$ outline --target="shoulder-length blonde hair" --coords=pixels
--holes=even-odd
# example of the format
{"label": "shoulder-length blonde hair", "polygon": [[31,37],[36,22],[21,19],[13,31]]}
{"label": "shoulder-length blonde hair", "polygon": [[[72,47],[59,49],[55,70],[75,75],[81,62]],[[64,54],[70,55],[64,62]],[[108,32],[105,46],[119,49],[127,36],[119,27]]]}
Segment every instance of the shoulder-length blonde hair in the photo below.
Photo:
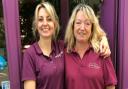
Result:
{"label": "shoulder-length blonde hair", "polygon": [[34,35],[36,38],[36,40],[39,40],[39,34],[37,30],[38,17],[39,11],[41,8],[45,8],[47,12],[50,16],[54,22],[55,24],[56,29],[54,34],[53,35],[53,39],[56,39],[58,35],[60,27],[59,23],[59,19],[57,15],[54,7],[53,8],[53,4],[52,6],[49,2],[43,2],[39,4],[36,6],[34,17],[33,24],[33,31]]}
{"label": "shoulder-length blonde hair", "polygon": [[99,24],[99,23],[98,19],[94,13],[93,9],[89,6],[84,4],[78,4],[74,9],[70,18],[66,29],[65,38],[65,43],[67,46],[67,52],[71,52],[75,45],[75,41],[76,43],[73,30],[74,28],[74,23],[76,16],[77,12],[81,10],[88,18],[92,23],[92,32],[91,37],[89,41],[91,44],[95,52],[98,52],[99,50],[99,44],[102,37],[102,36],[106,36],[105,32],[103,31]]}

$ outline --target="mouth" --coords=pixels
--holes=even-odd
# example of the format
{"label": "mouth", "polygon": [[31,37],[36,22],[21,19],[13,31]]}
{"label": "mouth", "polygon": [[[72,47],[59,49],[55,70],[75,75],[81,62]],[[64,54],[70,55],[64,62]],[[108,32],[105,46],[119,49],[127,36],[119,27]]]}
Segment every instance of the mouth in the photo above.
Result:
{"label": "mouth", "polygon": [[42,28],[41,31],[48,31],[50,29],[48,28]]}
{"label": "mouth", "polygon": [[84,32],[81,32],[77,33],[81,36],[83,36],[87,34]]}

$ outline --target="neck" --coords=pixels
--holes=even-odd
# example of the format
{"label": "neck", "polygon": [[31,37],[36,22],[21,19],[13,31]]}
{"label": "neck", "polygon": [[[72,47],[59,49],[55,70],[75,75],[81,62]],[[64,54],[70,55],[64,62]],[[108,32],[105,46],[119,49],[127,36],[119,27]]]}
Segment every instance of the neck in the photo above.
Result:
{"label": "neck", "polygon": [[41,49],[44,55],[49,56],[51,52],[51,48],[52,40],[50,39],[40,39],[38,42],[39,46]]}
{"label": "neck", "polygon": [[76,42],[75,49],[80,56],[81,60],[82,59],[89,46],[89,43],[87,42]]}

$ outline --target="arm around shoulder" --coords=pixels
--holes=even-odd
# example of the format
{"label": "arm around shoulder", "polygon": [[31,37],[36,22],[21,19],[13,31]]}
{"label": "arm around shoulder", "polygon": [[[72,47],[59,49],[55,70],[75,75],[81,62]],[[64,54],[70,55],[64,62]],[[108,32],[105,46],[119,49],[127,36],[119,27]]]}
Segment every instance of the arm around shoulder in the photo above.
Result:
{"label": "arm around shoulder", "polygon": [[101,56],[103,56],[105,58],[109,56],[110,56],[111,53],[108,41],[106,36],[102,36],[101,40],[100,41],[100,50]]}

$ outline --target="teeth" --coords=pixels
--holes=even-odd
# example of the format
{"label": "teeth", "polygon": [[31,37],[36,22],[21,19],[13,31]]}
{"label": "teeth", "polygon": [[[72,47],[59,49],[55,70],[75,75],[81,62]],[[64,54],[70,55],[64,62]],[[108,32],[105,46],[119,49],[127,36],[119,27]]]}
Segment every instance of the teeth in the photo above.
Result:
{"label": "teeth", "polygon": [[50,29],[47,28],[43,28],[42,30],[46,31]]}
{"label": "teeth", "polygon": [[42,28],[45,29],[49,29],[47,28]]}
{"label": "teeth", "polygon": [[82,32],[78,33],[81,35],[85,35],[86,34]]}
{"label": "teeth", "polygon": [[49,29],[45,29],[43,30],[47,30]]}

